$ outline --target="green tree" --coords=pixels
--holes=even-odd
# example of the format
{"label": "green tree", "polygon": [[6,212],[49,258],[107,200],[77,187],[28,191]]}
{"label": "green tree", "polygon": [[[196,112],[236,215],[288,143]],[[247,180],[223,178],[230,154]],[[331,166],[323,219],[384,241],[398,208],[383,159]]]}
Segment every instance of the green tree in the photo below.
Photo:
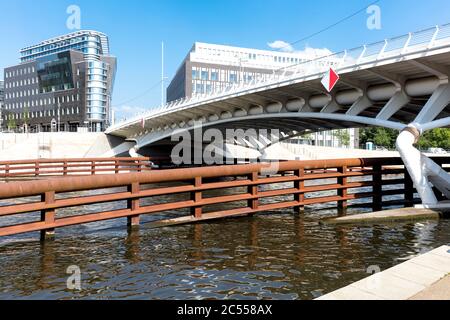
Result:
{"label": "green tree", "polygon": [[14,129],[12,130],[16,129],[16,123],[15,119],[11,118],[8,121],[7,125],[9,130]]}
{"label": "green tree", "polygon": [[438,128],[426,132],[422,135],[417,145],[420,149],[437,148],[450,149],[450,129],[444,128]]}
{"label": "green tree", "polygon": [[399,133],[397,130],[387,128],[379,127],[371,127],[365,128],[360,130],[360,142],[365,145],[368,142],[373,142],[377,146],[385,147],[391,149],[395,148],[395,142],[397,137]]}
{"label": "green tree", "polygon": [[350,144],[350,135],[348,131],[349,130],[342,129],[344,130],[335,130],[333,134],[339,141],[341,145],[348,147]]}

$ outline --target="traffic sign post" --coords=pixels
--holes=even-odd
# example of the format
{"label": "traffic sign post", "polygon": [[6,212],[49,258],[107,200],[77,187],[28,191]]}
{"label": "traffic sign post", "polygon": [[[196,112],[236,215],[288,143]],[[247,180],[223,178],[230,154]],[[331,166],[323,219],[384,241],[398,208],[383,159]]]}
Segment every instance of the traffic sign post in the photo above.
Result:
{"label": "traffic sign post", "polygon": [[336,84],[340,78],[338,74],[331,68],[329,70],[322,79],[321,84],[322,82],[322,84],[328,92],[331,92]]}

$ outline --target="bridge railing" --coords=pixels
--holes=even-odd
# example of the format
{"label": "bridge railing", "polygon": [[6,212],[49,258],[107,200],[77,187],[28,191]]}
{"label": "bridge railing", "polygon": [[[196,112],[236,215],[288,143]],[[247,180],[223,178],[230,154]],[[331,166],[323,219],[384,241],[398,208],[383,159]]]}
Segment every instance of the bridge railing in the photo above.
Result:
{"label": "bridge railing", "polygon": [[75,175],[89,175],[131,172],[141,172],[151,170],[150,162],[150,158],[145,157],[133,158],[90,158],[68,159],[44,159],[28,160],[6,161],[0,161],[0,178],[36,177],[60,176]]}
{"label": "bridge railing", "polygon": [[[126,122],[139,122],[144,118],[156,117],[167,113],[192,107],[194,105],[201,102],[205,103],[223,97],[276,83],[320,74],[326,72],[331,66],[337,70],[354,66],[354,67],[412,53],[419,53],[426,50],[434,49],[450,45],[450,24],[438,26],[420,31],[351,49],[284,67],[274,71],[274,74],[267,80],[261,79],[246,83],[239,84],[200,95],[195,95],[189,98],[185,98],[157,107],[138,115]],[[109,131],[121,126],[120,122],[117,125],[110,128]]]}
{"label": "bridge railing", "polygon": [[[158,221],[159,225],[186,223],[243,215],[252,215],[259,212],[291,208],[299,209],[317,204],[336,203],[341,210],[350,205],[372,207],[378,211],[384,205],[402,204],[411,205],[414,201],[414,190],[410,179],[406,174],[400,158],[382,158],[380,159],[362,159],[295,161],[280,162],[277,174],[268,174],[268,164],[255,164],[163,170],[140,173],[128,173],[117,175],[105,175],[100,178],[94,176],[54,178],[46,180],[13,182],[0,184],[0,237],[35,231],[40,231],[43,238],[54,232],[55,228],[127,217],[129,225],[138,225],[141,216],[167,212],[176,217]],[[438,158],[437,161],[442,164],[450,163],[449,158]],[[401,196],[393,200],[392,196]]]}

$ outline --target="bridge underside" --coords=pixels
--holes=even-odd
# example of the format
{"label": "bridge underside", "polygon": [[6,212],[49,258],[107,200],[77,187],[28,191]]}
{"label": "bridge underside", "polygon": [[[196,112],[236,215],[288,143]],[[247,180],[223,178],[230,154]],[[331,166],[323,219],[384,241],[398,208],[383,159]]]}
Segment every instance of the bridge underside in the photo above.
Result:
{"label": "bridge underside", "polygon": [[174,135],[190,132],[199,127],[203,130],[212,128],[220,130],[226,136],[225,129],[278,129],[283,138],[319,131],[370,126],[377,126],[395,129],[401,132],[397,147],[425,205],[437,205],[436,197],[432,194],[431,183],[450,199],[450,177],[444,172],[439,170],[432,162],[413,147],[423,132],[428,130],[450,126],[450,45],[416,50],[412,53],[384,57],[381,53],[373,59],[336,68],[341,78],[331,93],[326,92],[321,83],[323,71],[315,74],[286,76],[268,83],[260,83],[227,93],[193,99],[181,105],[171,105],[110,129],[108,133],[122,137],[129,143],[135,143],[131,154],[137,155],[136,151],[151,148],[169,149],[177,142],[171,141]]}

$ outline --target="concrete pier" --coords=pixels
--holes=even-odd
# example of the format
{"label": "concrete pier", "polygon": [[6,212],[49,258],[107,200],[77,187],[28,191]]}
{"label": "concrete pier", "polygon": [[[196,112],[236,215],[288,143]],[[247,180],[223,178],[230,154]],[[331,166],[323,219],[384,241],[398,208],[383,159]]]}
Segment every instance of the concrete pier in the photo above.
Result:
{"label": "concrete pier", "polygon": [[450,282],[448,277],[450,274],[450,246],[445,245],[394,267],[354,283],[348,286],[325,295],[316,300],[393,300],[426,299],[436,297],[443,299],[450,299],[450,288],[445,285]]}
{"label": "concrete pier", "polygon": [[322,220],[320,223],[323,224],[358,224],[386,222],[411,221],[417,220],[432,219],[438,219],[447,216],[448,211],[443,210],[419,208],[400,208],[398,209],[387,210],[363,214],[360,214]]}

